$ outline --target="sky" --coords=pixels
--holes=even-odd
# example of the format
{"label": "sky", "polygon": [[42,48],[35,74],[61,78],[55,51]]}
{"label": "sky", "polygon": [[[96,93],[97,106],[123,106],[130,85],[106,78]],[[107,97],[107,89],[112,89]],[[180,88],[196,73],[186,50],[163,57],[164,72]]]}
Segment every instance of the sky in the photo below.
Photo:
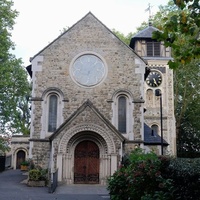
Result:
{"label": "sky", "polygon": [[135,32],[137,27],[139,27],[143,21],[148,21],[149,15],[149,11],[145,11],[150,3],[151,7],[151,13],[154,14],[158,11],[158,5],[167,5],[168,0],[13,0],[14,4],[13,9],[15,9],[19,12],[19,16],[16,18],[14,28],[12,32],[12,41],[16,44],[14,53],[17,58],[22,58],[23,64],[25,67],[30,64],[29,59],[32,57],[60,35],[61,31],[65,28],[70,27],[82,18],[89,12],[91,12],[106,26],[110,29],[114,29],[126,35],[131,32]]}

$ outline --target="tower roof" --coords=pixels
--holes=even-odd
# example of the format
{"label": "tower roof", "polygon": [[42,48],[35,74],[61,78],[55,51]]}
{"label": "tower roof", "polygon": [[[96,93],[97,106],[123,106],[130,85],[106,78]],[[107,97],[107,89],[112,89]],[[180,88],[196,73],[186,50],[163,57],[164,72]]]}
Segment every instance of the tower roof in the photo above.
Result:
{"label": "tower roof", "polygon": [[144,38],[152,38],[152,33],[155,31],[159,31],[159,29],[158,29],[154,27],[153,27],[151,23],[149,23],[149,26],[139,32],[132,37],[132,39],[137,38],[137,39],[141,38],[139,39]]}

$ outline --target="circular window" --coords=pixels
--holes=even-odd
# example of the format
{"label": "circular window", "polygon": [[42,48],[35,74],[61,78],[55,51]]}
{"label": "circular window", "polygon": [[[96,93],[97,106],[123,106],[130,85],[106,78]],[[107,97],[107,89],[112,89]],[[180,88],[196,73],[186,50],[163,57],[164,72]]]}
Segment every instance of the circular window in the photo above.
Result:
{"label": "circular window", "polygon": [[86,54],[79,56],[72,65],[71,69],[71,73],[74,80],[79,84],[89,87],[96,85],[102,81],[105,75],[106,71],[106,69],[103,61],[97,56],[93,54]]}

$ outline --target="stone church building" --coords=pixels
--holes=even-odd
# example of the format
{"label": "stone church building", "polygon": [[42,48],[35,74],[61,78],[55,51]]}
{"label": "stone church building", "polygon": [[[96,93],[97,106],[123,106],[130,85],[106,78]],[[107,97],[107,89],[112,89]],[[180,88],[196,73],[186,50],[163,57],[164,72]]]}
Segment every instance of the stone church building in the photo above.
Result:
{"label": "stone church building", "polygon": [[[50,168],[52,173],[58,169],[58,180],[68,184],[85,183],[93,183],[106,184],[107,178],[119,167],[124,155],[139,147],[147,151],[153,150],[160,155],[163,149],[164,154],[176,155],[175,121],[173,99],[173,72],[168,67],[167,63],[171,58],[170,49],[164,47],[162,43],[152,40],[152,33],[155,29],[151,25],[133,37],[129,46],[124,43],[110,30],[90,12],[79,21],[43,49],[31,59],[31,65],[27,68],[32,78],[31,117],[31,131],[29,143],[29,158],[33,159],[35,163],[45,168]],[[156,96],[154,91],[159,90],[162,95],[162,123],[161,121],[160,104],[161,96]],[[161,135],[163,133],[163,141]]]}

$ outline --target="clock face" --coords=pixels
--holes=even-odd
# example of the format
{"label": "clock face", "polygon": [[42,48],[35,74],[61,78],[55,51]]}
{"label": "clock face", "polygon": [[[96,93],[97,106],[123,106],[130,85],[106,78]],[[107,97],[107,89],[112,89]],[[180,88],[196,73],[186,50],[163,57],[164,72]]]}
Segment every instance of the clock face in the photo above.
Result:
{"label": "clock face", "polygon": [[105,75],[105,66],[103,62],[100,58],[93,54],[86,54],[77,58],[73,64],[71,69],[72,75],[75,81],[80,84],[88,87],[93,86],[101,82],[103,79]]}
{"label": "clock face", "polygon": [[151,71],[146,79],[146,83],[150,86],[153,87],[157,87],[161,85],[162,81],[162,76],[160,72],[156,71]]}

